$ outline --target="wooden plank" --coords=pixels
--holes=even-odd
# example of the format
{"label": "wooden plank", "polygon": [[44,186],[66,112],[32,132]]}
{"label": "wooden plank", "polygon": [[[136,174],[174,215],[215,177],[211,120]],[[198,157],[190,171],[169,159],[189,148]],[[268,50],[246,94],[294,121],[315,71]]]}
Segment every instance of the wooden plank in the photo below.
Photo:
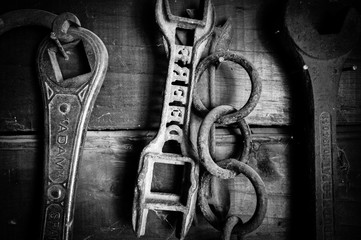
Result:
{"label": "wooden plank", "polygon": [[[130,224],[133,189],[140,153],[143,148],[155,135],[155,131],[89,131],[87,135],[79,175],[75,217],[75,239],[136,239]],[[269,204],[265,220],[260,228],[249,236],[249,239],[289,239],[290,234],[307,236],[311,227],[299,233],[305,226],[304,218],[310,217],[304,209],[313,204],[305,201],[307,192],[305,187],[307,175],[293,175],[300,171],[299,166],[306,164],[301,152],[296,153],[294,148],[298,143],[290,134],[290,130],[271,128],[252,128],[253,136],[252,150],[249,163],[260,175],[264,181],[269,195]],[[0,209],[0,239],[10,235],[14,239],[21,239],[25,236],[35,236],[38,222],[34,217],[40,206],[36,196],[41,193],[42,145],[41,138],[33,135],[18,136],[0,136],[0,185],[7,194],[0,195],[0,205],[7,207]],[[354,213],[361,202],[359,174],[359,158],[361,154],[359,148],[361,127],[339,127],[339,146],[345,150],[351,169],[348,180],[348,188],[336,195],[338,207],[339,233],[343,233],[344,229],[352,229],[353,233],[361,233],[355,229]],[[255,205],[255,197],[253,188],[243,177],[227,183],[231,198],[230,212],[239,213],[245,221],[251,216]],[[217,133],[217,158],[221,159],[229,156],[231,151],[239,149],[240,139],[225,129],[219,129]],[[173,236],[174,228],[162,220],[169,214],[157,214],[151,216],[151,225],[147,231],[147,239],[162,239],[166,236]],[[198,222],[197,226],[193,226],[188,239],[218,239],[218,234],[198,212],[197,216]],[[356,171],[355,176],[351,172]]]}
{"label": "wooden plank", "polygon": [[[84,4],[79,1],[70,1],[66,4],[54,0],[34,2],[16,1],[10,2],[0,11],[4,12],[24,6],[49,10],[56,13],[70,11],[79,17],[83,25],[96,33],[106,44],[110,57],[108,73],[94,108],[89,127],[90,130],[120,129],[139,129],[156,128],[159,124],[159,117],[162,100],[163,85],[166,77],[167,62],[160,33],[154,19],[154,1],[112,1],[102,2],[91,0]],[[294,70],[285,68],[279,51],[275,50],[275,39],[270,35],[266,17],[273,17],[266,14],[270,6],[280,4],[277,0],[273,4],[267,1],[229,1],[214,1],[218,24],[230,15],[234,20],[234,36],[230,49],[238,52],[255,65],[263,81],[263,92],[259,103],[248,119],[250,124],[262,126],[286,126],[292,124],[292,104],[294,100],[291,95],[293,84],[290,73]],[[43,29],[21,29],[4,35],[0,39],[0,50],[4,56],[10,57],[0,59],[0,105],[0,131],[39,131],[42,123],[42,110],[34,62],[37,45],[47,32]],[[345,72],[342,76],[339,93],[338,124],[356,124],[361,122],[361,97],[360,69],[355,72]],[[249,94],[249,80],[242,70],[233,66],[220,69],[217,83],[219,103],[230,104],[240,107]],[[359,47],[354,51],[347,63],[361,66],[361,52]],[[203,99],[207,98],[204,90]]]}
{"label": "wooden plank", "polygon": [[[142,149],[154,136],[155,132],[143,131],[121,131],[114,132],[90,131],[87,135],[82,162],[80,167],[79,182],[76,201],[75,224],[75,239],[113,239],[117,238],[136,239],[135,235],[131,229],[130,222],[133,189],[139,155]],[[27,235],[34,236],[35,232],[29,231],[36,228],[38,224],[31,219],[34,211],[30,206],[39,206],[35,194],[41,192],[41,173],[41,161],[38,157],[42,145],[41,140],[33,135],[28,136],[4,136],[0,138],[1,170],[1,186],[13,194],[1,195],[0,204],[8,206],[1,216],[1,226],[7,226],[1,233],[18,239]],[[290,182],[286,179],[287,165],[287,154],[283,142],[289,141],[289,136],[274,132],[273,137],[256,133],[254,140],[259,152],[267,152],[273,156],[284,154],[274,161],[283,162],[274,167],[282,167],[283,177],[277,179],[271,178],[266,178],[267,189],[270,193],[270,207],[265,222],[265,227],[257,232],[257,235],[284,235],[288,230],[286,226],[290,220],[288,208],[283,202],[289,197],[283,188]],[[164,239],[164,236],[174,236],[174,224],[171,228],[165,221],[159,221],[168,215],[150,215],[152,224],[147,231],[147,239]],[[198,213],[198,225],[193,227],[189,235],[189,239],[215,239],[218,234]],[[218,131],[220,157],[228,150],[234,149],[234,144],[239,141],[237,137],[228,134],[225,130]],[[240,207],[245,217],[250,214],[248,207],[254,200],[252,193],[253,189],[237,185],[235,191],[247,197]],[[252,165],[256,163],[259,156],[253,155]],[[281,229],[276,227],[281,223],[285,226]]]}

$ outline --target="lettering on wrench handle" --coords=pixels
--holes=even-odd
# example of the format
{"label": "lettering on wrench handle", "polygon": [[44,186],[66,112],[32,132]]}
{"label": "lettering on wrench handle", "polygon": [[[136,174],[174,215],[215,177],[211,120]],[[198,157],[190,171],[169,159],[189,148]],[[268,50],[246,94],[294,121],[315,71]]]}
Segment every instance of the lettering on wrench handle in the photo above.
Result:
{"label": "lettering on wrench handle", "polygon": [[[99,92],[106,73],[108,61],[108,53],[103,43],[95,34],[88,30],[80,27],[73,27],[69,25],[65,32],[69,36],[67,43],[62,45],[70,59],[65,60],[58,47],[52,39],[48,38],[43,41],[39,49],[37,62],[39,78],[41,84],[45,109],[45,163],[42,230],[42,239],[63,240],[71,239],[74,216],[74,199],[76,187],[77,172],[90,116],[96,97]],[[64,39],[65,35],[58,35],[60,40]],[[52,32],[58,32],[54,27]]]}
{"label": "lettering on wrench handle", "polygon": [[311,132],[313,135],[310,140],[312,153],[312,157],[314,157],[314,164],[312,171],[315,174],[314,179],[315,203],[316,215],[315,217],[316,235],[317,240],[331,239],[335,239],[337,235],[335,208],[335,195],[338,186],[337,169],[336,120],[336,102],[340,77],[343,65],[347,57],[357,42],[360,32],[360,21],[355,10],[350,9],[346,15],[341,29],[334,32],[324,32],[324,29],[314,27],[316,22],[328,22],[323,19],[315,20],[319,17],[326,16],[325,11],[329,8],[338,9],[342,8],[341,3],[328,1],[330,6],[317,0],[311,2],[295,1],[289,1],[286,12],[286,26],[288,33],[294,44],[298,54],[300,64],[304,69],[303,76],[307,84],[307,91],[310,102],[310,108],[312,115],[312,125]]}
{"label": "lettering on wrench handle", "polygon": [[[133,227],[138,237],[144,235],[145,231],[148,212],[150,210],[158,211],[163,210],[183,213],[182,214],[181,226],[176,233],[180,239],[184,239],[191,225],[194,213],[198,184],[198,165],[194,159],[188,137],[188,133],[191,104],[191,98],[193,90],[194,71],[205,45],[207,37],[212,33],[214,26],[214,12],[213,7],[209,0],[204,2],[203,20],[192,19],[175,16],[171,13],[169,3],[167,1],[158,0],[156,4],[156,20],[164,36],[167,45],[169,61],[168,69],[160,128],[156,137],[150,144],[145,147],[141,154],[138,172],[138,179],[136,184],[133,205]],[[181,194],[178,194],[158,192],[151,189],[153,173],[155,164],[179,165],[184,167]],[[190,31],[192,38],[189,45],[182,45],[176,44],[176,35],[178,30]],[[163,148],[167,141],[175,141],[180,145],[181,153],[164,153]]]}

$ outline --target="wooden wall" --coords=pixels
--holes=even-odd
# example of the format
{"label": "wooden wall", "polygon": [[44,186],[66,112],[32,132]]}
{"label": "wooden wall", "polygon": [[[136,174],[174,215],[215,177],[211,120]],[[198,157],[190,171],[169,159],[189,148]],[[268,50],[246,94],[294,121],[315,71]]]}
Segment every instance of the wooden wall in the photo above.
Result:
{"label": "wooden wall", "polygon": [[[134,1],[112,0],[101,1],[19,0],[9,1],[0,10],[0,14],[19,8],[35,8],[47,10],[58,14],[66,11],[76,14],[84,27],[94,32],[104,41],[110,55],[108,73],[98,97],[90,121],[79,176],[75,220],[74,239],[135,239],[130,222],[132,194],[140,152],[156,133],[160,120],[163,88],[166,76],[167,61],[161,36],[154,19],[154,0],[138,0]],[[308,185],[310,181],[304,149],[307,141],[302,136],[306,97],[300,90],[299,76],[300,68],[292,64],[293,59],[284,49],[282,19],[284,0],[213,0],[218,24],[223,23],[227,17],[232,17],[234,31],[230,49],[240,53],[255,65],[263,80],[263,91],[259,104],[247,119],[254,135],[250,163],[264,179],[269,196],[269,205],[263,225],[246,239],[293,239],[300,236],[309,237],[312,233],[312,205]],[[38,44],[48,33],[46,29],[30,27],[13,30],[0,37],[0,178],[0,239],[33,239],[38,230],[43,157],[42,128],[43,109],[34,61]],[[359,70],[342,73],[339,91],[337,112],[340,161],[345,164],[340,191],[336,195],[337,232],[339,239],[350,239],[360,233],[361,222],[356,219],[361,213],[361,166],[360,162],[361,124],[361,44],[357,45],[344,66],[359,65]],[[230,64],[221,67],[217,73],[217,102],[239,106],[245,103],[249,94],[250,84],[246,73],[237,66]],[[252,188],[241,178],[228,183],[231,193],[231,211],[240,212],[246,218],[252,214],[255,198]],[[173,238],[174,227],[161,220],[166,216],[152,213],[152,222],[148,228],[145,239],[160,239]],[[237,136],[221,128],[217,133],[217,148],[220,159],[240,145]],[[198,212],[197,219],[189,235],[189,239],[219,239],[217,233]],[[204,102],[208,99],[205,88],[198,87]],[[191,6],[195,1],[187,0],[184,5]],[[169,1],[178,7],[181,1]]]}

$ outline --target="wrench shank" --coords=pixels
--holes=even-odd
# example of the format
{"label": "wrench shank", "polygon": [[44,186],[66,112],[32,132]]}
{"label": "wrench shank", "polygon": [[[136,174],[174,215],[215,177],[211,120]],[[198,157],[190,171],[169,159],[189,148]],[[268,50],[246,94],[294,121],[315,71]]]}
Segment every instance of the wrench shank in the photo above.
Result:
{"label": "wrench shank", "polygon": [[[90,68],[90,72],[79,75],[68,79],[64,79],[56,56],[62,57],[50,39],[44,40],[39,48],[38,57],[38,69],[45,107],[45,164],[43,206],[42,239],[47,240],[67,240],[71,239],[74,217],[74,202],[77,173],[87,127],[92,109],[97,95],[104,79],[107,67],[108,59],[107,51],[104,45],[96,35],[89,31],[80,27],[68,30],[69,34],[82,41]],[[73,47],[74,43],[70,43],[64,47],[70,52],[69,46]]]}
{"label": "wrench shank", "polygon": [[305,63],[309,66],[308,72],[312,83],[313,111],[313,141],[309,143],[313,145],[314,158],[315,190],[316,224],[316,231],[317,239],[329,240],[335,238],[335,197],[338,183],[337,176],[337,154],[336,131],[336,104],[338,88],[340,78],[343,64],[349,53],[335,59],[323,60],[312,58],[305,55],[301,54]]}
{"label": "wrench shank", "polygon": [[[198,178],[199,166],[192,157],[194,157],[188,139],[189,126],[194,75],[194,71],[205,45],[205,40],[212,32],[214,25],[214,16],[213,7],[210,2],[206,0],[204,11],[204,20],[198,20],[180,17],[172,15],[167,1],[158,0],[156,4],[156,20],[165,38],[169,55],[168,73],[166,82],[161,122],[159,130],[156,137],[143,149],[140,159],[138,171],[138,178],[134,193],[133,210],[132,222],[134,230],[139,237],[145,234],[148,210],[180,212],[182,215],[181,226],[176,233],[180,239],[184,239],[191,225],[194,213],[198,186],[197,182]],[[152,191],[151,187],[155,164],[159,164],[178,165],[183,166],[183,174],[180,194],[166,193],[162,192]],[[176,44],[176,33],[178,29],[185,30],[189,30],[192,35],[193,41],[191,45]],[[163,147],[169,141],[174,141],[179,144],[181,153],[168,153],[163,152]]]}

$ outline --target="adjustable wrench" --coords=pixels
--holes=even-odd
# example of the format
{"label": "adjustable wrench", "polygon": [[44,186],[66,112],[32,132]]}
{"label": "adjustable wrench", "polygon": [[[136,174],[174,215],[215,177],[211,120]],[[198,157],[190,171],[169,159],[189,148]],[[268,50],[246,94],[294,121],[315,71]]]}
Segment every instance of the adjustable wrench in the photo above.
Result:
{"label": "adjustable wrench", "polygon": [[[133,227],[138,237],[145,235],[145,230],[148,212],[150,210],[158,211],[162,210],[182,213],[181,226],[176,235],[183,240],[191,225],[194,213],[198,186],[198,177],[199,167],[194,157],[189,141],[189,124],[193,86],[194,72],[202,52],[205,47],[207,37],[213,32],[215,18],[214,10],[210,0],[205,0],[202,20],[193,19],[176,16],[171,13],[169,1],[157,0],[156,5],[156,20],[165,38],[169,61],[168,69],[160,128],[156,137],[144,149],[141,154],[138,172],[138,178],[135,189],[133,205]],[[153,171],[156,164],[174,165],[183,166],[183,181],[180,194],[159,192],[152,190]],[[176,44],[176,34],[179,29],[190,31],[192,39],[189,45]],[[163,148],[167,141],[175,141],[180,145],[181,153],[164,153]]]}
{"label": "adjustable wrench", "polygon": [[[45,164],[42,224],[42,239],[53,240],[67,240],[71,238],[74,216],[74,199],[76,188],[77,173],[87,127],[94,103],[105,76],[108,63],[108,53],[103,43],[95,34],[88,30],[80,27],[80,23],[74,15],[66,13],[55,18],[53,22],[51,39],[47,37],[40,45],[37,58],[38,73],[43,95],[43,100],[45,107]],[[79,70],[79,66],[84,66]]]}
{"label": "adjustable wrench", "polygon": [[351,9],[347,12],[341,29],[338,31],[334,29],[329,29],[329,25],[323,26],[321,17],[332,13],[328,11],[333,9],[340,10],[342,6],[336,1],[297,1],[289,1],[286,11],[286,27],[289,35],[293,41],[300,58],[299,59],[303,68],[303,75],[307,82],[307,87],[308,94],[312,102],[310,108],[313,116],[312,137],[311,142],[314,159],[315,189],[315,199],[316,217],[315,222],[317,239],[334,239],[336,235],[335,222],[335,195],[338,183],[337,174],[336,116],[336,102],[340,77],[343,65],[347,57],[356,43],[358,39],[360,31],[360,22],[355,11]]}

